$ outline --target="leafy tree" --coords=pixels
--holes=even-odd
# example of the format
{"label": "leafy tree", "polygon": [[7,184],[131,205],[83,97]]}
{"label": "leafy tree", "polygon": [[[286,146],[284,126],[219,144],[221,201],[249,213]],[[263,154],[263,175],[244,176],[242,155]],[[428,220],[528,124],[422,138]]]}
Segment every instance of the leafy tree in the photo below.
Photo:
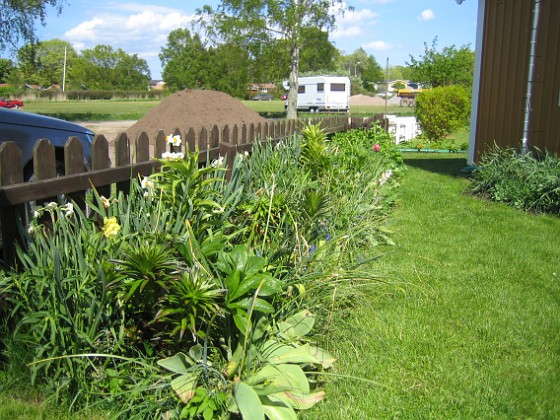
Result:
{"label": "leafy tree", "polygon": [[310,27],[329,30],[334,24],[335,13],[344,9],[344,0],[222,0],[216,8],[207,5],[197,11],[199,21],[212,39],[223,41],[230,41],[241,44],[255,40],[262,42],[275,38],[287,40],[290,50],[290,58],[289,93],[287,119],[297,119],[297,102],[298,78],[300,66],[300,53],[303,43],[302,29]]}
{"label": "leafy tree", "polygon": [[198,34],[191,35],[189,29],[178,29],[173,31],[169,34],[167,43],[159,55],[161,61],[164,68],[162,74],[164,80],[171,90],[181,90],[187,88],[199,88],[203,86],[208,73],[209,63],[209,56]]}
{"label": "leafy tree", "polygon": [[300,72],[309,72],[321,70],[326,71],[334,71],[336,68],[336,60],[340,53],[336,47],[329,41],[327,32],[314,27],[304,27],[301,32],[302,38],[302,42],[300,62]]}
{"label": "leafy tree", "polygon": [[347,73],[351,77],[359,78],[361,89],[354,89],[355,81],[352,81],[353,87],[353,93],[358,93],[358,91],[374,92],[376,84],[383,81],[385,77],[382,69],[373,55],[368,55],[363,48],[360,48],[351,54],[340,57],[338,63],[340,70]]}
{"label": "leafy tree", "polygon": [[12,60],[4,58],[0,58],[0,83],[7,83],[10,79],[12,75],[15,70],[15,67],[12,61]]}
{"label": "leafy tree", "polygon": [[54,39],[34,44],[27,44],[18,50],[19,71],[20,70],[23,78],[27,83],[38,84],[44,86],[48,86],[62,83],[65,55],[66,49],[66,57],[67,69],[71,68],[73,63],[77,57],[77,53],[69,42],[58,39]]}
{"label": "leafy tree", "polygon": [[389,74],[388,79],[391,80],[410,80],[412,79],[411,72],[412,72],[410,68],[401,65],[398,65],[394,66],[390,66],[389,69]]}
{"label": "leafy tree", "polygon": [[71,69],[72,78],[76,84],[83,85],[96,89],[121,89],[125,90],[142,89],[146,89],[147,83],[150,77],[149,69],[146,60],[139,58],[136,54],[130,55],[120,49],[114,50],[110,45],[96,45],[94,48],[85,50],[81,53],[80,60],[75,67]]}
{"label": "leafy tree", "polygon": [[21,41],[29,43],[33,43],[37,41],[35,35],[35,23],[38,19],[43,25],[45,24],[46,10],[48,6],[54,7],[59,14],[66,1],[62,0],[2,0],[0,4],[0,52],[10,48],[16,48],[17,44]]}
{"label": "leafy tree", "polygon": [[437,38],[435,38],[430,49],[425,43],[425,50],[424,55],[417,58],[410,56],[410,63],[406,62],[411,71],[411,78],[415,81],[428,84],[434,87],[452,85],[458,85],[470,88],[472,84],[474,71],[474,53],[468,46],[464,46],[458,49],[454,46],[444,48],[441,52],[437,51]]}
{"label": "leafy tree", "polygon": [[208,55],[207,76],[204,87],[223,92],[235,97],[242,98],[245,96],[247,86],[249,82],[249,73],[248,71],[251,66],[247,52],[241,46],[229,44],[221,44],[214,48],[209,48]]}

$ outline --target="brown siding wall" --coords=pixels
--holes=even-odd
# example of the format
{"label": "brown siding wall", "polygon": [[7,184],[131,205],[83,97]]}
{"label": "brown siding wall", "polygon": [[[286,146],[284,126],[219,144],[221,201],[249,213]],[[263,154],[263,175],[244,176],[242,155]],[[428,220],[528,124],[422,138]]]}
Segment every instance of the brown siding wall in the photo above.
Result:
{"label": "brown siding wall", "polygon": [[526,83],[528,72],[528,59],[530,50],[531,4],[531,0],[487,0],[486,3],[479,98],[476,140],[475,161],[495,143],[500,147],[511,146],[518,147],[522,138]]}
{"label": "brown siding wall", "polygon": [[530,145],[556,153],[560,155],[560,0],[542,0],[540,13],[539,32],[536,46],[535,81],[533,89],[532,106],[529,140]]}

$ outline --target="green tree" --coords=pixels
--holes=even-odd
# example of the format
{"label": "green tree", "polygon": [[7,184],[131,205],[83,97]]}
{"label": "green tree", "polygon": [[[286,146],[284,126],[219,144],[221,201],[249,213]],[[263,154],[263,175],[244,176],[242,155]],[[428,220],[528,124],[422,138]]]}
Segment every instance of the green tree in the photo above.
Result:
{"label": "green tree", "polygon": [[[370,92],[374,92],[376,84],[383,81],[385,77],[384,73],[381,67],[378,63],[373,55],[368,55],[366,51],[362,48],[359,48],[351,54],[342,56],[341,55],[338,61],[338,66],[339,70],[358,80],[352,80],[353,88],[352,87],[353,93],[359,93],[363,91]],[[362,88],[357,88],[356,83]]]}
{"label": "green tree", "polygon": [[204,87],[223,92],[235,97],[244,98],[249,80],[249,73],[248,71],[251,66],[247,52],[240,45],[225,44],[221,44],[216,47],[209,49],[208,54],[207,76]]}
{"label": "green tree", "polygon": [[124,90],[145,89],[150,77],[149,69],[146,60],[139,58],[136,54],[130,55],[120,49],[115,50],[110,45],[97,45],[93,48],[84,50],[81,55],[79,61],[70,69],[72,77],[76,84],[83,85],[95,89],[120,89]]}
{"label": "green tree", "polygon": [[62,84],[65,55],[66,50],[66,65],[69,70],[77,57],[77,53],[69,42],[58,39],[54,39],[33,44],[27,44],[18,50],[19,69],[25,82],[45,86],[49,86],[53,84]]}
{"label": "green tree", "polygon": [[38,19],[43,25],[45,24],[46,12],[47,7],[54,7],[58,13],[61,13],[63,5],[67,2],[63,0],[4,0],[0,2],[0,52],[10,48],[15,49],[20,42],[33,43],[37,41],[35,34],[35,24]]}
{"label": "green tree", "polygon": [[8,82],[12,76],[15,70],[15,67],[12,61],[12,60],[4,58],[0,58],[0,83],[8,83]]}
{"label": "green tree", "polygon": [[430,85],[434,87],[452,85],[458,85],[470,88],[472,85],[474,70],[474,53],[468,46],[464,46],[458,49],[454,46],[444,48],[441,52],[437,50],[437,38],[435,38],[430,49],[426,43],[424,55],[417,58],[410,56],[410,63],[406,62],[411,71],[411,77],[414,81]]}
{"label": "green tree", "polygon": [[340,53],[334,45],[329,41],[327,32],[314,27],[304,27],[301,32],[302,36],[302,42],[299,72],[334,71],[336,68],[336,60]]}
{"label": "green tree", "polygon": [[302,29],[309,27],[329,30],[334,26],[335,12],[344,10],[344,0],[222,0],[216,8],[207,5],[197,11],[199,21],[205,28],[212,39],[226,40],[238,44],[242,44],[248,40],[257,40],[261,42],[275,38],[287,40],[290,51],[290,58],[289,93],[287,119],[297,119],[297,102],[298,78],[300,66],[300,53],[303,43]]}
{"label": "green tree", "polygon": [[209,62],[209,55],[202,42],[198,34],[191,35],[191,32],[187,29],[178,29],[173,31],[169,34],[166,46],[162,49],[159,55],[163,68],[162,76],[168,87],[172,90],[180,90],[188,88],[198,88],[203,87],[208,74]]}

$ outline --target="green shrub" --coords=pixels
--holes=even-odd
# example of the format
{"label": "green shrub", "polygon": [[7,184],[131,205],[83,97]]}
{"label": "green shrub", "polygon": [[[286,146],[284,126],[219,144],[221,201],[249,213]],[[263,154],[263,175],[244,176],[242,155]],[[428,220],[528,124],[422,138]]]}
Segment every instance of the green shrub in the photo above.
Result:
{"label": "green shrub", "polygon": [[535,151],[531,153],[523,154],[513,149],[502,149],[496,147],[483,156],[479,166],[474,173],[471,189],[473,193],[482,195],[496,201],[507,203],[519,209],[555,214],[560,216],[560,159],[550,153]]}
{"label": "green shrub", "polygon": [[468,90],[459,86],[446,86],[424,91],[418,95],[416,102],[416,117],[420,126],[424,136],[431,140],[442,140],[453,131],[468,124],[471,104],[470,95]]}

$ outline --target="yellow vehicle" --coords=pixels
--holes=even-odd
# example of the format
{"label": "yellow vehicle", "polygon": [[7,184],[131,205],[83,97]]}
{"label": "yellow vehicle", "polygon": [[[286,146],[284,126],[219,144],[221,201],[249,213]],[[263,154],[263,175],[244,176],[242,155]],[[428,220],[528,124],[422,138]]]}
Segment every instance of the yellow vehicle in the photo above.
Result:
{"label": "yellow vehicle", "polygon": [[415,106],[416,96],[423,91],[423,87],[418,83],[409,83],[407,87],[397,91],[397,97],[401,98],[400,101],[400,107],[411,107]]}

